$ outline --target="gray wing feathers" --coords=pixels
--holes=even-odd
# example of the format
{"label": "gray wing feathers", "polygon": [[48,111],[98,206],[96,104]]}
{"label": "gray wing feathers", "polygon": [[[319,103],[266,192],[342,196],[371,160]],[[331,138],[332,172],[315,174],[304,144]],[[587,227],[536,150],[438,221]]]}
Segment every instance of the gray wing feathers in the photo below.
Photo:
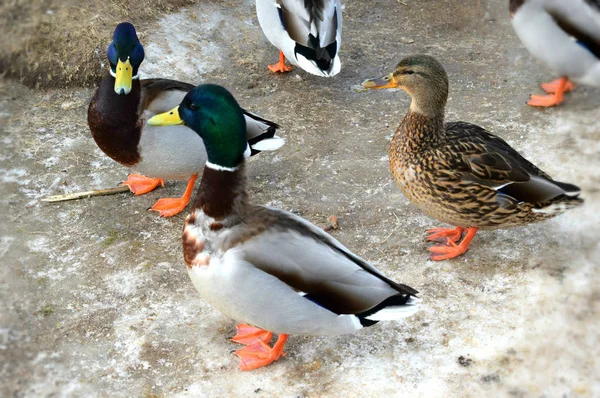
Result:
{"label": "gray wing feathers", "polygon": [[[331,335],[351,332],[361,327],[351,316],[338,316],[304,298],[287,285],[272,275],[257,268],[247,260],[239,247],[228,251],[220,264],[212,264],[208,267],[195,267],[188,271],[195,286],[217,309],[234,319],[277,333],[320,335]],[[273,297],[278,298],[275,303]]]}
{"label": "gray wing feathers", "polygon": [[341,10],[337,10],[336,14],[337,5],[335,1],[330,2],[327,2],[327,6],[323,13],[323,18],[317,20],[317,29],[319,33],[320,46],[324,48],[336,40],[339,28],[341,28]]}
{"label": "gray wing feathers", "polygon": [[321,305],[339,314],[352,314],[367,311],[387,298],[399,294],[390,285],[366,271],[343,255],[322,243],[295,231],[282,232],[275,229],[270,229],[243,244],[244,258],[262,271],[274,276],[300,292],[308,294]]}
{"label": "gray wing feathers", "polygon": [[337,18],[336,11],[337,1],[323,0],[278,0],[277,3],[280,7],[284,22],[285,28],[288,33],[293,40],[302,45],[308,47],[312,45],[309,42],[309,35],[319,38],[319,44],[323,48],[332,43],[336,40],[337,30],[341,20],[341,10],[337,10]]}
{"label": "gray wing feathers", "polygon": [[325,232],[307,221],[288,212],[256,205],[254,215],[259,220],[266,220],[265,229],[244,242],[242,246],[247,259],[258,268],[284,281],[298,291],[307,294],[310,299],[338,314],[355,314],[369,310],[392,296],[415,295],[417,291],[407,286],[393,282],[373,266],[354,254]]}
{"label": "gray wing feathers", "polygon": [[152,100],[144,105],[144,115],[148,118],[164,112],[167,112],[179,105],[187,93],[182,91],[171,90],[158,93],[154,93]]}
{"label": "gray wing feathers", "polygon": [[406,285],[396,283],[388,278],[379,270],[374,266],[352,252],[330,235],[306,220],[291,213],[276,209],[266,207],[276,213],[282,214],[282,220],[288,219],[292,220],[303,228],[320,241],[326,245],[336,249],[340,253],[341,253],[351,261],[357,265],[383,280],[399,292],[413,295],[418,294],[418,291]]}
{"label": "gray wing feathers", "polygon": [[266,133],[272,133],[270,136],[272,137],[274,133],[280,126],[275,123],[265,119],[253,113],[246,110],[243,110],[246,123],[247,134],[247,138],[249,141],[262,135]]}

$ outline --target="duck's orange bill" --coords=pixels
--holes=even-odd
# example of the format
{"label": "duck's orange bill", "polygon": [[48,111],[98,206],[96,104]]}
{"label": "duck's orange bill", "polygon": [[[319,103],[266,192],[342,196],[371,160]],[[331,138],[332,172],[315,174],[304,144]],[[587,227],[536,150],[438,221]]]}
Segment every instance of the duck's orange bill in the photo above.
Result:
{"label": "duck's orange bill", "polygon": [[362,82],[362,88],[376,89],[393,88],[398,88],[398,84],[394,80],[391,72],[389,75],[378,78],[372,79],[368,79]]}

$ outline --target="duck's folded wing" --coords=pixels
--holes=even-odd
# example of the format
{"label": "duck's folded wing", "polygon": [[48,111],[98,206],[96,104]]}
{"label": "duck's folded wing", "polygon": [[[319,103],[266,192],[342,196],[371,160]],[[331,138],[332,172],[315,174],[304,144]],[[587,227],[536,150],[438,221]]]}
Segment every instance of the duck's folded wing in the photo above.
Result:
{"label": "duck's folded wing", "polygon": [[573,37],[595,55],[600,58],[600,0],[544,0],[544,8],[546,11],[565,32]]}
{"label": "duck's folded wing", "polygon": [[179,105],[187,93],[192,90],[195,86],[191,84],[175,80],[155,78],[157,79],[144,79],[140,81],[142,88],[142,95],[140,108],[148,117],[168,111]]}
{"label": "duck's folded wing", "polygon": [[554,181],[549,176],[527,160],[502,139],[490,134],[478,126],[461,122],[447,124],[447,131],[461,131],[456,136],[464,139],[455,141],[456,149],[463,155],[450,167],[459,173],[463,181],[473,182],[494,189],[497,194],[496,198],[502,206],[510,207],[522,202],[533,203],[543,203],[563,195],[570,196],[577,196],[580,192],[579,188],[573,185]]}
{"label": "duck's folded wing", "polygon": [[296,290],[298,294],[337,314],[356,314],[367,313],[385,302],[385,306],[400,306],[406,303],[410,297],[418,292],[408,286],[394,283],[371,265],[353,254],[323,231],[304,220],[290,213],[268,208],[259,208],[263,219],[270,219],[268,226],[263,231],[244,242],[242,247],[245,259],[262,271],[274,276]]}
{"label": "duck's folded wing", "polygon": [[277,123],[270,121],[244,109],[242,109],[246,123],[247,137],[251,150],[251,155],[255,155],[261,151],[259,143],[264,140],[270,139],[274,137],[276,132],[280,127]]}
{"label": "duck's folded wing", "polygon": [[145,79],[141,80],[142,88],[151,92],[155,92],[175,90],[181,91],[188,92],[196,87],[192,84],[180,81],[170,79],[156,78],[152,78],[150,79]]}

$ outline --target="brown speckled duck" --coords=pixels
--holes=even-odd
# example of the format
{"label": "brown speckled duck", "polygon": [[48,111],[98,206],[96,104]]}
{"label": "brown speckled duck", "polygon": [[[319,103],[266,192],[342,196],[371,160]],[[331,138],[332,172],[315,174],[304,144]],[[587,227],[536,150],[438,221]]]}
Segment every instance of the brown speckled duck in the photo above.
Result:
{"label": "brown speckled duck", "polygon": [[392,139],[389,154],[389,166],[395,180],[409,200],[429,216],[452,225],[457,228],[438,228],[427,231],[429,240],[443,243],[429,248],[432,260],[442,260],[456,257],[466,252],[478,229],[495,229],[523,225],[548,219],[584,202],[579,197],[580,189],[574,185],[555,181],[549,176],[527,160],[502,139],[488,132],[481,127],[465,122],[444,123],[444,112],[448,94],[448,77],[443,67],[435,58],[424,55],[415,55],[404,58],[390,74],[381,78],[367,80],[362,83],[364,88],[399,88],[411,95],[412,101],[409,110]]}
{"label": "brown speckled duck", "polygon": [[[160,198],[151,209],[166,217],[172,216],[182,211],[190,200],[196,178],[207,158],[207,154],[200,138],[188,127],[181,125],[159,128],[149,125],[145,122],[156,114],[167,111],[175,107],[194,86],[188,83],[166,79],[139,79],[138,70],[144,58],[144,51],[132,24],[125,22],[117,25],[107,52],[110,68],[103,78],[90,103],[88,110],[88,124],[95,142],[104,153],[117,162],[142,174],[130,174],[124,184],[136,195],[144,194],[163,184],[165,179],[174,180],[189,180],[183,196],[179,198]],[[279,125],[243,110],[246,123],[247,137],[252,154],[265,150],[274,150],[283,145],[284,140],[274,135]]]}

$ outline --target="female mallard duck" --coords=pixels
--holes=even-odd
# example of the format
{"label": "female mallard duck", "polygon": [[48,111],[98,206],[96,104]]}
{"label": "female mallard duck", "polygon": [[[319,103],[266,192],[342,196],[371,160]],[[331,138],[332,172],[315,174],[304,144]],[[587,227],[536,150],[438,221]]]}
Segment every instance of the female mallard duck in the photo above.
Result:
{"label": "female mallard duck", "polygon": [[[129,23],[121,23],[115,29],[112,43],[108,48],[107,54],[111,71],[106,73],[92,99],[88,109],[88,123],[93,137],[100,149],[112,159],[143,174],[130,174],[125,183],[135,195],[144,194],[163,184],[165,179],[178,180],[188,180],[186,191],[181,198],[162,198],[151,208],[167,218],[182,211],[189,201],[197,174],[206,160],[206,152],[199,137],[186,126],[173,126],[161,129],[146,124],[146,120],[177,105],[194,86],[187,83],[165,79],[153,79],[139,80],[138,69],[144,58],[144,52],[133,25]],[[246,119],[247,137],[254,152],[276,149],[285,141],[274,135],[278,125],[243,110]]]}
{"label": "female mallard duck", "polygon": [[550,95],[532,95],[528,105],[539,106],[545,107],[557,105],[564,100],[563,93],[573,89],[573,85],[569,80],[582,84],[600,87],[600,0],[510,0],[509,6],[514,29],[520,39],[532,55],[544,62],[561,77],[555,81],[540,85]]}
{"label": "female mallard duck", "polygon": [[[417,310],[416,290],[390,280],[373,266],[350,251],[321,229],[292,213],[268,207],[250,204],[245,188],[246,181],[244,159],[248,149],[242,110],[229,91],[217,85],[201,85],[187,94],[178,108],[150,119],[149,123],[160,126],[183,122],[203,139],[208,157],[191,214],[186,218],[182,237],[184,257],[192,283],[205,299],[226,315],[242,322],[233,341],[247,345],[235,353],[241,358],[240,369],[251,370],[268,364],[281,357],[288,334],[333,335],[353,332],[381,321],[404,318]],[[273,349],[268,345],[274,332],[279,335]]]}
{"label": "female mallard duck", "polygon": [[341,64],[338,54],[341,44],[342,22],[342,8],[339,0],[256,0],[256,7],[258,19],[262,29],[269,41],[280,50],[280,61],[267,67],[273,72],[288,72],[292,68],[285,65],[285,58],[295,65],[314,75],[329,77],[336,75],[341,70]]}
{"label": "female mallard duck", "polygon": [[572,184],[557,182],[524,158],[503,140],[478,126],[464,122],[444,123],[444,111],[448,95],[448,78],[442,65],[432,57],[424,55],[415,55],[403,59],[389,76],[363,81],[363,88],[399,88],[407,92],[412,98],[410,109],[392,139],[389,154],[389,166],[395,180],[406,196],[426,214],[443,222],[454,225],[456,229],[436,228],[428,231],[428,240],[443,242],[443,245],[430,247],[432,261],[452,258],[466,252],[478,229],[494,229],[523,225],[547,219],[583,202],[579,197],[580,189]]}

